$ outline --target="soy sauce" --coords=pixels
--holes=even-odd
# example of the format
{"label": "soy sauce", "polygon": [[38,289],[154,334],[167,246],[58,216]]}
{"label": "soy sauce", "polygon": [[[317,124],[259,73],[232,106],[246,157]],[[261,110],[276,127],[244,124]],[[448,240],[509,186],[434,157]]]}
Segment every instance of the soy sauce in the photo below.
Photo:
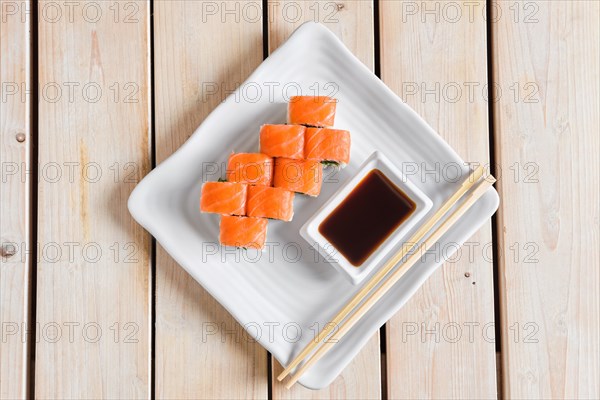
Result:
{"label": "soy sauce", "polygon": [[359,267],[415,210],[416,204],[378,169],[372,169],[352,191],[319,226],[319,231],[352,265]]}

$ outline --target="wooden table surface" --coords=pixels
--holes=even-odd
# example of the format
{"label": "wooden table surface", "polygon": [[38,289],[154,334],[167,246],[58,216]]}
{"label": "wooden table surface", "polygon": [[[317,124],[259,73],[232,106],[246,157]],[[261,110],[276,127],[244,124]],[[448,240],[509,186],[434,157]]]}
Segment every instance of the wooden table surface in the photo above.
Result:
{"label": "wooden table surface", "polygon": [[[599,333],[599,137],[600,5],[598,1],[402,1],[384,0],[298,1],[276,0],[250,1],[59,1],[1,0],[1,156],[0,398],[314,398],[456,398],[600,398]],[[281,368],[260,345],[242,339],[240,325],[130,217],[125,204],[132,189],[150,170],[178,149],[207,115],[300,25],[307,20],[320,21],[337,34],[355,55],[424,118],[465,160],[487,163],[497,177],[501,203],[498,213],[447,263],[434,274],[404,308],[380,330],[329,388],[312,392],[297,385],[290,392],[274,379]]]}

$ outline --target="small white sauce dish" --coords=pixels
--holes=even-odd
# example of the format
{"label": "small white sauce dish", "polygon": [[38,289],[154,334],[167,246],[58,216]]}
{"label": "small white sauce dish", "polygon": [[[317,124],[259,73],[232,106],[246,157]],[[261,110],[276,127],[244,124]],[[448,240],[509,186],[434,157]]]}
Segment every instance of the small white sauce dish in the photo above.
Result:
{"label": "small white sauce dish", "polygon": [[[338,190],[302,227],[300,233],[305,240],[318,251],[325,261],[347,276],[352,283],[357,285],[377,267],[383,264],[389,257],[391,251],[404,240],[408,232],[419,223],[432,207],[432,201],[418,187],[405,177],[399,169],[383,154],[379,151],[374,151],[361,166],[355,175]],[[359,267],[355,266],[324,237],[319,231],[319,225],[338,207],[366,176],[370,172],[375,169],[379,170],[415,203],[415,209],[370,255]]]}

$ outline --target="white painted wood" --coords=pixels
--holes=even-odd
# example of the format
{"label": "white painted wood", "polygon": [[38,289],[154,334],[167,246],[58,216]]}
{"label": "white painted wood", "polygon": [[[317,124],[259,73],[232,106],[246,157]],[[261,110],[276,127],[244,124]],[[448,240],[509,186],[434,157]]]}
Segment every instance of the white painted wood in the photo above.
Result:
{"label": "white painted wood", "polygon": [[271,377],[273,390],[273,399],[308,399],[315,400],[338,399],[342,400],[349,399],[381,399],[381,374],[379,362],[380,349],[379,334],[375,334],[357,356],[328,387],[320,390],[309,390],[297,383],[289,389],[285,388],[285,382],[279,382],[276,378],[284,369],[273,357],[272,362],[273,368]]}
{"label": "white painted wood", "polygon": [[304,1],[284,0],[268,0],[269,25],[269,50],[274,51],[284,42],[295,29],[307,21],[313,21],[321,23],[337,35],[353,53],[357,57],[370,69],[374,69],[374,9],[372,0],[331,1],[323,0]]}
{"label": "white painted wood", "polygon": [[[472,252],[464,248],[455,262],[444,264],[387,325],[387,391],[389,398],[428,398],[485,399],[496,398],[496,369],[493,336],[494,310],[493,271],[490,251],[484,251],[491,243],[491,230],[489,222],[470,240]],[[432,3],[384,1],[380,5],[380,25],[381,73],[383,81],[398,94],[430,124],[467,161],[487,163],[489,159],[488,132],[488,109],[482,90],[486,84],[486,24],[483,18],[462,18],[452,22],[448,17],[445,1]],[[444,165],[440,165],[432,175],[438,172],[439,179],[453,179]],[[480,17],[485,1],[471,3]],[[468,16],[467,6],[456,3],[463,14]],[[470,96],[469,85],[474,85],[474,95]],[[435,10],[428,14],[425,10]]]}
{"label": "white painted wood", "polygon": [[71,19],[67,3],[41,1],[39,24],[39,175],[38,237],[40,248],[37,269],[37,317],[39,341],[36,345],[35,376],[35,397],[43,398],[148,398],[150,394],[150,298],[151,294],[150,237],[130,216],[126,203],[131,190],[150,168],[150,124],[149,5],[146,1],[116,2],[89,2],[73,9]]}
{"label": "white painted wood", "polygon": [[[270,0],[268,4],[269,18],[269,50],[273,51],[286,40],[293,31],[305,21],[318,21],[334,32],[365,65],[373,70],[374,64],[374,35],[373,2],[369,0],[334,2],[328,1],[282,1]],[[381,382],[379,334],[375,334],[356,358],[328,388],[317,391],[308,390],[297,384],[289,390],[280,382],[275,378],[283,370],[277,361],[272,357],[273,371],[272,375],[273,399],[376,399],[381,397]]]}
{"label": "white painted wood", "polygon": [[[85,19],[78,5],[70,21],[66,3],[56,2],[62,16],[56,20],[54,4],[40,14],[39,33],[39,218],[38,235],[40,247],[37,287],[36,398],[150,398],[150,237],[131,219],[124,204],[132,188],[150,168],[149,4],[140,2],[90,2]],[[590,1],[495,1],[503,16],[492,25],[494,81],[502,90],[493,121],[501,207],[498,217],[502,335],[502,391],[507,398],[600,398],[598,357],[599,267],[598,246],[599,126],[598,3]],[[495,398],[497,390],[493,336],[493,296],[489,224],[470,240],[474,257],[464,252],[459,262],[444,265],[387,326],[387,398]],[[479,18],[484,1],[468,4],[476,11],[469,20],[467,5],[459,2],[463,18],[452,23],[448,2],[437,2],[441,11],[427,14],[421,2],[380,1],[381,78],[433,126],[468,161],[488,161],[488,132],[485,21]],[[252,22],[242,12],[227,14],[222,2],[192,2],[155,0],[156,158],[158,163],[178,148],[223,96],[252,72],[262,59],[262,21]],[[176,398],[263,398],[267,397],[267,355],[259,345],[235,342],[242,334],[234,319],[157,246],[156,396]],[[15,256],[0,262],[0,322],[27,322],[30,254],[29,186],[31,130],[29,100],[20,101],[21,90],[0,103],[0,159],[5,177],[9,162],[17,162],[19,177],[1,181],[0,240],[20,243]],[[368,67],[373,68],[373,11],[371,1],[306,2],[270,1],[269,50],[276,49],[301,21],[319,19],[335,32]],[[379,337],[374,338],[329,389],[313,392],[296,386],[289,393],[274,381],[273,398],[379,398]],[[2,2],[0,70],[1,81],[31,84],[28,51],[31,21],[22,24],[23,11],[6,14],[7,1]],[[23,326],[0,343],[0,398],[27,398],[27,343],[22,341]],[[97,81],[103,93],[98,103],[83,98],[83,85]],[[84,245],[102,249],[100,261],[81,252]],[[462,335],[457,343],[447,340],[455,324],[459,325]],[[218,92],[209,96],[201,84],[216,83]],[[101,7],[102,17],[93,23],[95,4]],[[103,334],[94,342],[95,328],[89,323],[100,325]],[[96,183],[89,180],[97,169],[103,174]],[[22,131],[26,137],[22,144],[14,139]],[[273,361],[273,375],[282,369]],[[57,249],[63,253],[59,261],[54,258]],[[56,342],[56,323],[62,334]],[[300,20],[292,13],[300,6]],[[56,100],[57,84],[63,94]],[[457,86],[463,94],[455,101]]]}
{"label": "white painted wood", "polygon": [[[260,1],[244,2],[202,2],[161,0],[154,3],[155,27],[155,48],[156,160],[159,164],[183,143],[226,94],[242,82],[262,62],[262,5]],[[267,352],[258,344],[247,340],[241,327],[219,303],[215,300],[195,281],[158,244],[157,250],[156,327],[156,395],[160,398],[194,399],[205,398],[267,398]]]}
{"label": "white painted wood", "polygon": [[30,1],[2,3],[0,23],[0,81],[2,86],[0,104],[0,306],[0,399],[25,399],[28,395],[28,377],[30,336],[24,333],[30,329],[29,309],[31,257],[27,252],[32,246],[30,234],[31,217],[31,176],[25,172],[32,168],[30,155],[32,138],[31,121],[31,96],[26,96],[26,91],[31,89],[31,19],[25,18],[24,9],[31,6]]}
{"label": "white painted wood", "polygon": [[508,10],[505,3],[496,1],[496,7],[502,7],[507,15],[493,25],[494,79],[504,91],[494,107],[496,117],[494,123],[496,158],[501,176],[498,188],[503,200],[498,216],[501,296],[503,391],[506,398],[600,398],[599,323],[600,262],[598,242],[599,232],[599,200],[600,172],[599,141],[600,76],[599,53],[600,46],[599,3],[594,1],[513,2]]}

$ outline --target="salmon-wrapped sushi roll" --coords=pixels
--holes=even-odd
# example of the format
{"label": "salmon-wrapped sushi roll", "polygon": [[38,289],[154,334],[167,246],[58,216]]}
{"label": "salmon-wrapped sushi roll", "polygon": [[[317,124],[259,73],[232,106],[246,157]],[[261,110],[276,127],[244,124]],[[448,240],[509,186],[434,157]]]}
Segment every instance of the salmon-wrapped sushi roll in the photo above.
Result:
{"label": "salmon-wrapped sushi roll", "polygon": [[200,208],[202,212],[223,214],[232,215],[246,215],[247,185],[241,183],[227,182],[205,182],[202,187],[200,203]]}
{"label": "salmon-wrapped sushi roll", "polygon": [[271,186],[272,182],[273,168],[273,159],[266,154],[256,153],[232,153],[229,159],[227,169],[227,180],[231,182],[236,182],[245,183],[251,185],[262,185]]}
{"label": "salmon-wrapped sushi roll", "polygon": [[290,191],[302,193],[313,196],[317,196],[320,192],[323,178],[323,169],[322,165],[319,161],[309,160],[298,160],[283,158],[275,158],[274,182],[274,186],[285,189]]}
{"label": "salmon-wrapped sushi roll", "polygon": [[304,159],[304,138],[306,127],[299,125],[272,125],[268,124],[262,126],[260,130],[260,152],[272,157],[282,157],[296,159]]}
{"label": "salmon-wrapped sushi roll", "polygon": [[222,245],[237,247],[263,249],[266,240],[267,228],[268,219],[260,218],[238,216],[230,216],[224,215],[221,217],[220,230],[220,235],[219,240]]}
{"label": "salmon-wrapped sushi roll", "polygon": [[349,131],[324,128],[307,128],[305,136],[305,158],[312,160],[332,162],[344,165],[348,164],[350,160],[350,150],[351,140]]}
{"label": "salmon-wrapped sushi roll", "polygon": [[336,109],[336,100],[326,96],[292,96],[288,106],[288,122],[291,124],[307,125],[317,127],[330,127],[334,125],[334,121]]}
{"label": "salmon-wrapped sushi roll", "polygon": [[277,187],[257,186],[251,186],[248,188],[247,209],[247,215],[251,217],[259,217],[291,221],[293,216],[293,206],[294,192]]}

